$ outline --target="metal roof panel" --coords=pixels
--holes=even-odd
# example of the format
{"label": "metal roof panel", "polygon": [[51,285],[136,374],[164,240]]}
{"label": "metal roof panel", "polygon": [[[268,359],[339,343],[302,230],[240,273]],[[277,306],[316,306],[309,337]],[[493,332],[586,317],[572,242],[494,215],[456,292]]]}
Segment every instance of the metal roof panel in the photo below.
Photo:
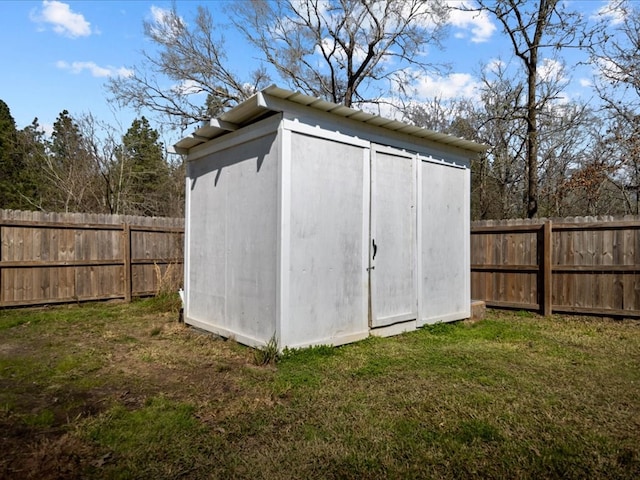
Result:
{"label": "metal roof panel", "polygon": [[282,111],[269,106],[268,97],[280,99],[369,125],[390,130],[477,153],[486,151],[488,146],[461,138],[427,129],[341,105],[301,93],[288,90],[273,85],[266,88],[207,124],[197,129],[193,134],[178,141],[175,145],[177,151],[185,151],[197,145],[222,135],[229,133],[231,124],[240,128],[250,124],[270,111]]}

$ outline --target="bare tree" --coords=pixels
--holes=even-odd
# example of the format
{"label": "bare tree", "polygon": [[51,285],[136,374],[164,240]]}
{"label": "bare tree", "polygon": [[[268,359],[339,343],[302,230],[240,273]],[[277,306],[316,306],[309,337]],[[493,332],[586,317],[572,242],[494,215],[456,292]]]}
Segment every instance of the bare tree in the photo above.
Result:
{"label": "bare tree", "polygon": [[617,186],[624,198],[627,213],[640,213],[640,8],[633,2],[621,0],[608,3],[607,7],[600,11],[602,18],[599,40],[592,45],[591,53],[593,62],[598,68],[595,87],[603,103],[605,113],[609,123],[609,134],[606,138],[610,158],[619,166],[607,176],[610,183]]}
{"label": "bare tree", "polygon": [[[214,24],[212,15],[206,7],[198,6],[194,24],[190,25],[180,16],[174,3],[171,10],[165,11],[154,21],[144,21],[144,34],[158,49],[157,53],[142,52],[143,59],[130,76],[111,77],[106,86],[112,97],[119,105],[129,105],[139,109],[147,109],[158,114],[164,122],[184,128],[191,123],[209,119],[216,110],[227,108],[244,100],[258,89],[266,85],[269,80],[263,68],[257,68],[245,81],[227,66],[224,36],[220,27]],[[204,102],[199,94],[205,94],[208,99]]]}
{"label": "bare tree", "polygon": [[92,211],[116,214],[162,216],[182,216],[184,212],[184,174],[182,162],[169,164],[157,132],[151,128],[145,118],[133,120],[132,125],[124,135],[119,129],[105,122],[98,120],[90,113],[80,117],[77,122],[83,142],[83,149],[91,160],[93,180],[89,194],[94,206]]}
{"label": "bare tree", "polygon": [[[470,116],[474,110],[472,102],[468,99],[461,99],[445,100],[440,97],[434,97],[430,101],[422,103],[413,103],[406,106],[404,110],[404,120],[415,125],[435,131],[453,134],[452,130],[455,120],[462,116]],[[470,136],[459,134],[469,139],[475,137],[475,132],[471,132]]]}
{"label": "bare tree", "polygon": [[288,85],[307,93],[349,106],[355,103],[378,102],[383,97],[408,91],[414,77],[434,68],[422,53],[426,46],[439,45],[448,13],[441,0],[424,1],[420,0],[334,0],[328,1],[314,0],[246,1],[235,7],[234,23],[263,54],[267,62],[273,66]]}
{"label": "bare tree", "polygon": [[118,179],[116,166],[116,156],[119,134],[117,129],[106,122],[99,120],[90,113],[79,116],[77,123],[83,143],[83,150],[90,160],[93,180],[90,194],[94,200],[95,205],[92,211],[96,213],[103,213],[116,214],[121,213],[118,201]]}
{"label": "bare tree", "polygon": [[[205,7],[198,7],[194,23],[188,23],[179,15],[175,6],[155,21],[144,23],[145,34],[158,48],[157,53],[144,53],[144,59],[133,71],[133,75],[112,78],[107,85],[112,97],[118,102],[154,112],[176,125],[183,126],[207,119],[245,99],[270,81],[267,68],[278,74],[287,86],[305,93],[349,106],[356,103],[379,102],[385,98],[410,93],[412,80],[435,66],[429,64],[424,53],[427,46],[438,45],[448,16],[443,0],[281,0],[267,1],[255,0],[235,3],[227,12],[234,25],[256,49],[260,57],[252,61],[256,67],[246,78],[229,67],[221,25],[216,24],[210,11]],[[206,94],[207,100],[203,103],[202,96],[193,94]]]}
{"label": "bare tree", "polygon": [[593,116],[592,121],[585,122],[584,129],[589,142],[587,146],[577,155],[573,156],[574,160],[561,187],[563,199],[563,207],[562,216],[573,215],[618,215],[632,213],[633,204],[626,186],[623,172],[624,168],[619,152],[619,148],[614,138],[616,133],[601,112],[595,112],[598,116]]}
{"label": "bare tree", "polygon": [[538,133],[538,114],[547,102],[554,97],[547,92],[543,97],[540,92],[539,69],[542,60],[541,51],[546,49],[556,53],[563,48],[580,46],[586,39],[585,21],[578,12],[570,10],[565,2],[558,0],[538,0],[534,2],[525,0],[478,0],[481,9],[488,11],[497,19],[510,41],[515,56],[521,60],[526,89],[526,139],[525,150],[527,174],[526,182],[527,214],[529,218],[536,216],[539,206],[538,186],[539,182]]}
{"label": "bare tree", "polygon": [[547,217],[562,216],[581,213],[575,211],[575,192],[571,187],[571,183],[567,181],[593,153],[594,136],[597,136],[598,119],[591,110],[584,105],[576,102],[569,102],[562,104],[550,104],[540,112],[539,177],[540,193],[539,210],[540,214]]}
{"label": "bare tree", "polygon": [[614,108],[627,107],[632,110],[640,109],[640,8],[634,3],[623,0],[619,0],[611,3],[606,11],[601,12],[604,21],[601,25],[599,41],[591,45],[592,60],[599,68],[600,80],[595,86],[608,107]]}
{"label": "bare tree", "polygon": [[522,108],[525,102],[525,88],[521,80],[510,76],[506,63],[497,60],[492,68],[485,68],[482,73],[481,104],[478,121],[478,130],[482,142],[491,146],[489,151],[485,174],[485,189],[483,204],[481,208],[483,218],[507,218],[520,217],[527,211],[523,209],[523,187],[526,170],[526,122]]}
{"label": "bare tree", "polygon": [[94,190],[95,178],[91,154],[86,148],[86,143],[78,124],[66,109],[59,114],[54,125],[51,141],[47,143],[47,149],[32,159],[37,163],[32,166],[38,173],[41,190],[39,209],[53,211],[76,212],[89,212],[95,209],[94,198],[92,194]]}

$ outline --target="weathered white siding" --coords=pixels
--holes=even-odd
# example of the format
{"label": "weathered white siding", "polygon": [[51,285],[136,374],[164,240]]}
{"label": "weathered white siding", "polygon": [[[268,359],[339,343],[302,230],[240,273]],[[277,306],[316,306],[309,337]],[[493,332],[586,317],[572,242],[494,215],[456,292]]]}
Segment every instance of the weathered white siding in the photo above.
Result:
{"label": "weathered white siding", "polygon": [[429,131],[272,87],[203,126],[177,145],[188,157],[185,282],[186,300],[184,321],[250,345],[265,345],[274,334],[280,348],[325,344],[342,344],[372,335],[390,335],[417,328],[422,324],[466,318],[470,312],[469,217],[470,186],[469,157],[482,149],[472,142]]}
{"label": "weathered white siding", "polygon": [[278,152],[277,134],[274,132],[266,136],[249,140],[189,163],[188,176],[192,179],[189,193],[190,215],[188,227],[189,254],[187,304],[186,319],[191,322],[225,335],[233,335],[247,343],[256,344],[270,338],[276,331],[276,296],[277,192]]}
{"label": "weathered white siding", "polygon": [[368,216],[368,199],[365,194],[365,180],[367,173],[368,151],[360,147],[296,133],[291,135],[291,195],[290,216],[291,220],[290,241],[290,302],[287,338],[291,339],[291,346],[328,343],[337,344],[352,340],[353,336],[366,336],[368,329],[367,299],[368,295],[366,254],[363,250],[368,233],[362,220]]}
{"label": "weathered white siding", "polygon": [[416,196],[417,190],[416,155],[376,145],[372,150],[371,166],[371,272],[372,290],[371,295],[372,313],[371,326],[375,328],[417,319],[417,237]]}
{"label": "weathered white siding", "polygon": [[421,254],[422,258],[421,267],[421,317],[418,323],[421,324],[462,319],[470,317],[470,255],[469,251],[470,219],[470,173],[468,169],[422,159],[421,164]]}

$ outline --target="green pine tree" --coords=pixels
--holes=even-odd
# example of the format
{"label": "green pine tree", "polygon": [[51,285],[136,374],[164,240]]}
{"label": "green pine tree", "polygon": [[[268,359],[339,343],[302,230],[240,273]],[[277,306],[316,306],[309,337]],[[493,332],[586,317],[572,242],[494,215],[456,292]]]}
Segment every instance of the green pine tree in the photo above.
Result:
{"label": "green pine tree", "polygon": [[151,127],[147,119],[143,116],[139,119],[135,119],[122,140],[122,149],[120,153],[120,161],[122,165],[122,169],[128,173],[126,193],[128,208],[128,213],[155,216],[165,215],[167,211],[167,205],[166,190],[169,183],[170,171],[164,156],[163,144],[159,140],[159,133]]}
{"label": "green pine tree", "polygon": [[29,171],[20,145],[21,133],[17,131],[15,121],[8,106],[4,101],[0,100],[0,209],[27,209],[32,208],[33,185]]}
{"label": "green pine tree", "polygon": [[49,151],[46,156],[42,171],[47,189],[43,194],[45,208],[49,210],[69,212],[89,212],[96,211],[97,205],[94,193],[97,176],[95,162],[79,127],[67,110],[63,110],[59,115],[54,125]]}

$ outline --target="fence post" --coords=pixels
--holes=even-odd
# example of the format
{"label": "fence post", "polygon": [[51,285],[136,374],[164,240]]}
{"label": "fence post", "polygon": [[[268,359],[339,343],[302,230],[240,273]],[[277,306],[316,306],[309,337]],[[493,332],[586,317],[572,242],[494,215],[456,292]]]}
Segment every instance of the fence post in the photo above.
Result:
{"label": "fence post", "polygon": [[553,284],[552,263],[552,222],[548,220],[544,222],[543,231],[543,239],[542,244],[543,248],[542,257],[542,285],[543,289],[542,308],[542,312],[544,316],[551,316],[553,307],[552,302]]}
{"label": "fence post", "polygon": [[[2,276],[2,238],[3,240],[2,231],[3,226],[1,222],[0,225],[0,307],[2,307],[4,294],[3,295]],[[2,210],[0,210],[0,214],[2,213]],[[1,217],[2,219],[2,215],[0,215],[0,219]]]}
{"label": "fence post", "polygon": [[131,257],[131,229],[129,223],[123,224],[124,260],[124,297],[126,302],[131,302],[132,298],[132,280]]}

